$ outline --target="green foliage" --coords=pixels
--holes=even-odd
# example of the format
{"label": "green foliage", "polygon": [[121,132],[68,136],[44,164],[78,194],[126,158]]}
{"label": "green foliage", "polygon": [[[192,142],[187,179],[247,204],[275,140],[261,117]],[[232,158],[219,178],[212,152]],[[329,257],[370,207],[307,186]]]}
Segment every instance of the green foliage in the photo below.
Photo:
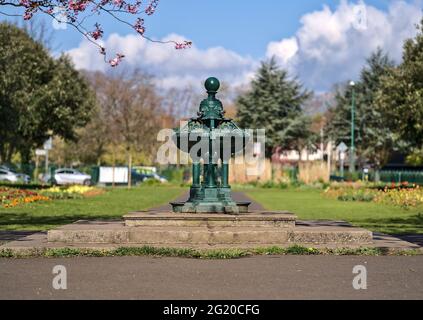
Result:
{"label": "green foliage", "polygon": [[343,201],[354,201],[367,202],[371,202],[375,199],[377,192],[377,191],[370,190],[364,189],[358,189],[346,188],[348,189],[340,190],[335,190],[339,192],[338,193],[336,197],[338,200]]}
{"label": "green foliage", "polygon": [[417,149],[407,156],[406,161],[407,164],[415,166],[423,166],[423,149],[419,150],[420,149]]}
{"label": "green foliage", "polygon": [[[326,249],[327,254],[343,256],[346,255],[350,255],[369,256],[377,256],[386,255],[390,253],[386,250],[382,248],[370,248],[364,247],[362,248],[344,248]],[[401,252],[409,251],[409,250],[403,250],[397,252],[398,255],[403,255],[403,253]],[[410,250],[414,253],[416,252],[414,250]]]}
{"label": "green foliage", "polygon": [[251,84],[251,90],[239,97],[237,102],[238,110],[237,117],[241,127],[255,129],[266,129],[266,156],[270,157],[274,148],[280,146],[287,148],[298,149],[299,140],[308,141],[312,135],[309,129],[310,124],[310,120],[303,115],[302,108],[303,103],[310,97],[310,93],[302,88],[302,86],[296,79],[290,80],[286,70],[279,69],[274,58],[269,61],[262,63],[260,68]]}
{"label": "green foliage", "polygon": [[147,179],[142,182],[142,185],[145,186],[158,186],[162,185],[162,181],[161,183],[160,181],[156,179],[150,178],[151,179]]}
{"label": "green foliage", "polygon": [[58,192],[40,191],[39,193],[47,197],[52,200],[57,200],[76,199],[82,199],[85,197],[81,194],[76,193]]}
{"label": "green foliage", "polygon": [[224,249],[203,249],[181,248],[151,247],[152,246],[132,247],[121,247],[114,249],[106,249],[102,250],[94,249],[64,248],[32,249],[21,251],[16,251],[9,249],[0,249],[0,258],[32,258],[36,257],[57,258],[67,258],[84,256],[89,257],[137,256],[174,257],[201,259],[237,259],[254,255],[343,255],[374,256],[389,255],[408,256],[421,255],[423,251],[416,249],[402,249],[390,250],[382,248],[360,247],[362,248],[316,248],[295,245],[288,247],[280,247],[276,246],[270,247],[263,247],[248,249],[238,249],[234,248]]}
{"label": "green foliage", "polygon": [[288,183],[282,182],[267,181],[262,184],[259,184],[255,186],[260,186],[262,188],[268,189],[272,188],[276,188],[285,189],[289,187]]}
{"label": "green foliage", "polygon": [[0,137],[0,161],[9,162],[15,152],[19,152],[24,163],[29,161],[32,149],[40,146],[51,134],[60,136],[66,139],[76,139],[75,128],[84,126],[89,119],[90,111],[94,104],[93,95],[84,80],[74,68],[68,57],[63,56],[58,59],[53,59],[41,43],[34,40],[23,30],[13,25],[6,23],[0,23]]}
{"label": "green foliage", "polygon": [[414,39],[409,39],[404,43],[403,52],[403,62],[396,68],[390,68],[389,72],[383,77],[380,89],[378,92],[376,102],[377,107],[383,114],[384,125],[388,127],[394,134],[396,138],[405,142],[403,148],[411,151],[423,149],[423,18],[418,28],[418,33]]}
{"label": "green foliage", "polygon": [[170,182],[179,183],[183,183],[188,176],[189,178],[190,172],[191,167],[184,167],[178,168],[175,166],[170,166],[166,168],[159,171],[159,174],[164,177]]}
{"label": "green foliage", "polygon": [[[390,154],[394,148],[394,141],[392,131],[384,125],[384,118],[381,111],[375,105],[376,95],[381,85],[382,78],[386,73],[394,64],[382,50],[380,48],[367,59],[367,65],[362,69],[359,81],[355,85],[355,139],[356,151],[362,162],[368,161],[373,164],[375,168],[381,168],[389,159]],[[352,97],[352,88],[345,85],[337,89],[335,100],[335,105],[329,110],[331,121],[328,122],[327,128],[330,136],[335,139],[337,144],[342,141],[349,145],[351,144],[351,119]]]}
{"label": "green foliage", "polygon": [[295,255],[312,255],[317,254],[320,252],[316,249],[312,248],[308,248],[301,246],[297,245],[293,245],[295,246],[288,247],[285,251],[286,254]]}

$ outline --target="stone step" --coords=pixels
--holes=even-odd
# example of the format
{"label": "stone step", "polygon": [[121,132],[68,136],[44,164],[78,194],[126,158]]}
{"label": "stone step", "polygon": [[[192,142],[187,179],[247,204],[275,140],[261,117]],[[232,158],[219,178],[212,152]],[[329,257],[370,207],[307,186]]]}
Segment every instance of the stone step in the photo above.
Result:
{"label": "stone step", "polygon": [[254,229],[247,227],[232,227],[218,228],[196,227],[160,227],[145,226],[141,227],[123,227],[120,229],[96,229],[54,230],[48,231],[48,242],[55,242],[78,243],[112,243],[127,244],[131,243],[144,244],[248,244],[253,243],[257,244],[264,243],[285,243],[288,239],[288,232],[282,228],[258,228]]}
{"label": "stone step", "polygon": [[158,212],[151,211],[147,212],[134,212],[124,216],[125,225],[133,227],[136,226],[185,227],[260,227],[283,228],[292,228],[295,226],[296,216],[287,212],[277,212],[267,211],[253,212],[242,214],[190,214],[184,213],[176,214],[172,212]]}
{"label": "stone step", "polygon": [[316,228],[311,231],[309,227],[289,228],[276,228],[268,227],[264,228],[240,227],[215,227],[211,228],[205,227],[160,227],[156,226],[128,227],[121,223],[86,223],[81,222],[48,231],[48,241],[75,244],[120,244],[161,245],[165,246],[176,245],[199,245],[203,244],[214,245],[262,245],[266,244],[281,245],[292,243],[329,244],[359,244],[372,243],[372,233],[366,230],[357,228],[340,228],[322,229]]}

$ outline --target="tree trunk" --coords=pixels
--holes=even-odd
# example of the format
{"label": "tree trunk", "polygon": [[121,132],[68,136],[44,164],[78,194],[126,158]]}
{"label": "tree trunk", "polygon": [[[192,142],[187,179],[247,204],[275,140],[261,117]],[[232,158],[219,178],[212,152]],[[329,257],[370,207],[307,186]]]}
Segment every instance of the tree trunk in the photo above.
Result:
{"label": "tree trunk", "polygon": [[27,148],[20,150],[21,160],[22,164],[29,164],[29,163],[31,159],[31,150]]}
{"label": "tree trunk", "polygon": [[378,183],[380,182],[380,169],[379,167],[375,167],[375,182]]}
{"label": "tree trunk", "polygon": [[132,155],[131,151],[129,151],[128,158],[128,189],[130,189],[132,185],[131,179],[132,177],[131,170],[132,172]]}
{"label": "tree trunk", "polygon": [[116,163],[115,150],[113,147],[113,152],[112,169],[112,188],[116,187],[115,186],[115,169]]}

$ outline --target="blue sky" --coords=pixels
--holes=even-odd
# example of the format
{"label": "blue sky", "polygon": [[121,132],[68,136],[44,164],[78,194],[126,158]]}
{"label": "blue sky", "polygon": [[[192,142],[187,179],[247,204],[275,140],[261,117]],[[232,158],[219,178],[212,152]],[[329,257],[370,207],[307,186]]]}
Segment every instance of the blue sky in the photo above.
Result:
{"label": "blue sky", "polygon": [[[279,39],[292,36],[300,25],[300,19],[305,13],[321,9],[325,3],[333,9],[339,4],[338,0],[323,1],[319,0],[218,0],[162,0],[156,15],[148,22],[150,32],[153,36],[162,37],[172,32],[183,35],[195,42],[198,47],[205,48],[216,46],[222,46],[233,50],[241,54],[259,58],[265,54],[267,43]],[[373,0],[365,2],[380,8],[386,10],[389,0]]]}
{"label": "blue sky", "polygon": [[[321,9],[325,4],[334,9],[339,4],[339,0],[262,0],[258,1],[244,0],[161,0],[155,15],[146,18],[147,35],[156,38],[161,38],[171,33],[179,34],[193,41],[200,48],[205,49],[210,47],[221,46],[235,51],[243,55],[249,55],[255,58],[260,58],[264,56],[268,42],[292,36],[299,27],[301,15]],[[71,29],[55,31],[55,45],[65,51],[77,46],[81,40],[81,35]],[[122,35],[132,33],[129,27],[106,17],[101,17],[92,21],[99,21],[103,26],[106,32],[115,32]],[[364,2],[385,11],[391,1],[383,0],[369,0]]]}
{"label": "blue sky", "polygon": [[[403,40],[415,35],[415,25],[421,19],[423,0],[298,0],[294,1],[282,0],[161,0],[155,14],[146,18],[147,36],[159,39],[193,40],[193,49],[175,51],[172,46],[151,44],[140,38],[127,26],[108,18],[91,19],[86,25],[89,29],[97,21],[101,23],[105,32],[103,42],[111,56],[118,52],[126,55],[123,63],[128,67],[142,68],[155,75],[159,86],[166,88],[188,85],[196,86],[207,76],[214,75],[235,86],[243,86],[249,82],[261,60],[275,56],[282,67],[288,70],[292,76],[296,76],[309,88],[318,92],[330,91],[333,84],[357,78],[366,58],[378,47],[382,47],[395,61],[400,62]],[[107,71],[111,68],[103,62],[95,47],[83,40],[82,35],[72,29],[53,30],[55,48],[70,55],[78,68]],[[356,26],[357,12],[365,12],[365,27]]]}

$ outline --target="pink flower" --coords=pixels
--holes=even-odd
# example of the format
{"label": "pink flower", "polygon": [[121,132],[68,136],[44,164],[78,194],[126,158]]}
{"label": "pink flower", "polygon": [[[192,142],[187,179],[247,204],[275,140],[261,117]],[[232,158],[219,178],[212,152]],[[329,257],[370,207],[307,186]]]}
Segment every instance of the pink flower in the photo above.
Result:
{"label": "pink flower", "polygon": [[192,44],[192,42],[190,41],[185,41],[182,43],[176,43],[175,45],[175,49],[179,50],[184,49],[190,48]]}
{"label": "pink flower", "polygon": [[89,34],[96,40],[97,40],[102,37],[103,33],[103,31],[98,23],[95,24],[96,29],[92,32]]}
{"label": "pink flower", "polygon": [[135,25],[134,23],[134,28],[139,34],[143,35],[145,33],[144,20],[145,19],[139,18],[136,21]]}
{"label": "pink flower", "polygon": [[115,67],[119,65],[119,64],[125,56],[121,54],[118,53],[115,58],[114,58],[110,60],[109,59],[109,64],[113,67]]}
{"label": "pink flower", "polygon": [[159,2],[159,0],[151,0],[150,4],[147,7],[145,11],[145,13],[148,15],[150,15],[154,14],[155,11]]}
{"label": "pink flower", "polygon": [[88,4],[88,1],[82,0],[81,1],[75,0],[70,0],[69,3],[69,8],[74,11],[76,12],[80,11],[84,11],[86,8]]}
{"label": "pink flower", "polygon": [[134,14],[138,13],[138,6],[136,5],[128,5],[127,8],[126,7],[128,13]]}
{"label": "pink flower", "polygon": [[28,11],[26,11],[23,16],[24,20],[30,20],[32,18],[33,14],[32,12]]}
{"label": "pink flower", "polygon": [[31,4],[29,0],[20,0],[20,5],[21,5],[27,8],[31,6]]}

